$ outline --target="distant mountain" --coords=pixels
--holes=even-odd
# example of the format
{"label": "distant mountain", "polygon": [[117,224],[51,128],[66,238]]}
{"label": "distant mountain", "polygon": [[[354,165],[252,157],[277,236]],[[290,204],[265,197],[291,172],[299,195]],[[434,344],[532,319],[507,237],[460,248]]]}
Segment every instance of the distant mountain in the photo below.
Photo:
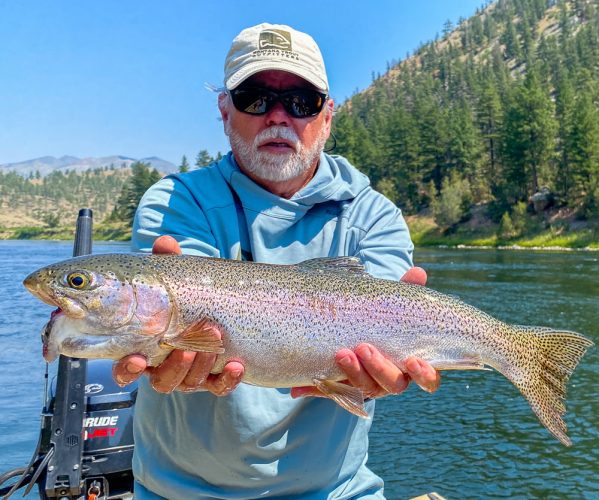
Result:
{"label": "distant mountain", "polygon": [[136,161],[141,161],[145,163],[149,163],[153,168],[164,174],[172,173],[177,171],[178,167],[170,162],[157,157],[152,157],[142,158],[138,160],[126,156],[116,155],[96,158],[92,157],[84,158],[80,158],[65,155],[59,158],[51,156],[45,156],[38,158],[14,163],[0,164],[0,172],[7,172],[12,171],[24,176],[28,176],[32,173],[35,174],[38,170],[41,176],[45,176],[57,170],[65,170],[81,172],[98,168],[114,166],[114,168],[127,168]]}

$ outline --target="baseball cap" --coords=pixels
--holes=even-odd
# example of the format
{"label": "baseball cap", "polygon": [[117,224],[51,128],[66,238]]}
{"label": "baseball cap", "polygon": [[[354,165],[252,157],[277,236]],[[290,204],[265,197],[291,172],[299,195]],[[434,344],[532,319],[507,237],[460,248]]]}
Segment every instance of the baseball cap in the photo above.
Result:
{"label": "baseball cap", "polygon": [[264,23],[242,30],[233,41],[225,60],[224,73],[225,87],[229,90],[234,89],[250,76],[256,73],[267,70],[280,70],[295,74],[313,84],[316,88],[324,93],[328,93],[328,82],[324,62],[320,50],[312,37],[285,25]]}

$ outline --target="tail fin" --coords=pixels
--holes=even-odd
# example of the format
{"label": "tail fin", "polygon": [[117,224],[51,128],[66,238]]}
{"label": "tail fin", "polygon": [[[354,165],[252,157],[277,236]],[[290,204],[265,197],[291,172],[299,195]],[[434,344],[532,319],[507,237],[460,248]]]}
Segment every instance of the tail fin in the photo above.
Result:
{"label": "tail fin", "polygon": [[514,330],[519,348],[517,355],[522,361],[519,367],[510,366],[505,370],[501,370],[520,390],[543,425],[561,442],[568,447],[572,444],[567,434],[566,425],[562,418],[566,411],[564,402],[566,394],[566,383],[588,348],[592,346],[593,342],[579,334],[573,332],[552,330],[548,328],[520,326],[514,326]]}

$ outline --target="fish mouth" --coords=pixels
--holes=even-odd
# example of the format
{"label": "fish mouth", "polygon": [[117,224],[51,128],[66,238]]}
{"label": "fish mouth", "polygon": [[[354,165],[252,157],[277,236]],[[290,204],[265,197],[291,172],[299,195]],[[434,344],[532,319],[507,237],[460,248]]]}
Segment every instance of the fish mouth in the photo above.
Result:
{"label": "fish mouth", "polygon": [[27,288],[30,293],[37,297],[45,303],[49,305],[57,307],[60,309],[60,305],[52,295],[40,284],[39,280],[36,279],[34,275],[30,275],[23,281],[23,285]]}
{"label": "fish mouth", "polygon": [[43,328],[41,333],[42,341],[42,354],[47,363],[50,363],[56,359],[57,355],[52,348],[50,350],[50,337],[54,323],[59,316],[64,313],[60,307],[59,307],[51,312],[50,319]]}
{"label": "fish mouth", "polygon": [[60,293],[55,293],[51,286],[42,283],[34,276],[30,275],[25,279],[23,283],[30,293],[48,305],[58,308],[51,315],[62,313],[72,318],[77,319],[83,318],[85,314],[84,308],[75,300]]}
{"label": "fish mouth", "polygon": [[48,344],[45,340],[42,345],[42,355],[44,359],[47,363],[50,363],[56,359],[56,358],[57,357],[50,353],[49,346],[48,348]]}

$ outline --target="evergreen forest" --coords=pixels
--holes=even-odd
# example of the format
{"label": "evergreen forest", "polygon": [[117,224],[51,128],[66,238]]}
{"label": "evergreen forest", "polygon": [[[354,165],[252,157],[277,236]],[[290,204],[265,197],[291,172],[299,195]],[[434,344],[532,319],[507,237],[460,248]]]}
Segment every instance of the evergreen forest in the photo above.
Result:
{"label": "evergreen forest", "polygon": [[554,220],[556,226],[586,222],[592,226],[599,216],[599,0],[499,0],[480,8],[471,19],[461,19],[456,27],[449,20],[436,40],[422,45],[403,61],[389,65],[385,75],[374,75],[371,87],[355,95],[341,106],[334,121],[336,152],[345,156],[368,175],[375,186],[400,206],[406,214],[430,213],[442,235],[452,233],[459,224],[474,218],[486,217],[498,226],[501,238],[508,239],[536,226],[546,229]]}

